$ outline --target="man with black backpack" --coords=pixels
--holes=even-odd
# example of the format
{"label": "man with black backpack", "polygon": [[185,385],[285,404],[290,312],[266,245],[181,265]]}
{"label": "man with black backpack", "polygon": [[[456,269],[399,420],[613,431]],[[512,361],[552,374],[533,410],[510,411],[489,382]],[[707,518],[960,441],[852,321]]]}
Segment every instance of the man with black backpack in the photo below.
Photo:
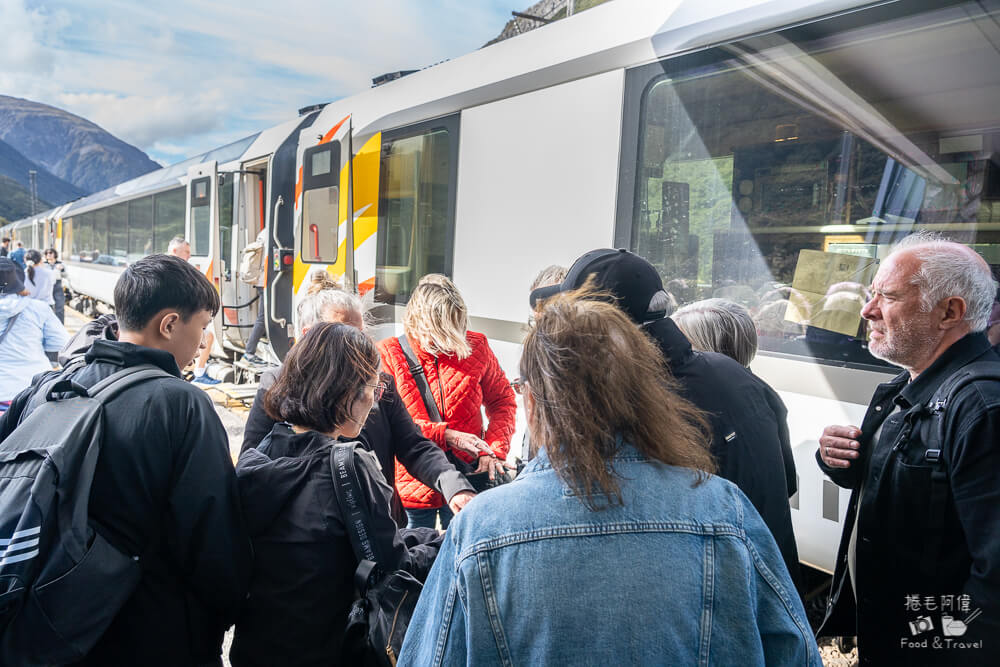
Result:
{"label": "man with black backpack", "polygon": [[[218,292],[192,265],[176,257],[155,254],[135,262],[123,272],[114,291],[120,340],[96,340],[82,360],[70,362],[65,370],[37,377],[34,386],[18,396],[0,422],[0,534],[10,553],[16,546],[26,559],[16,564],[0,561],[0,664],[75,663],[90,665],[221,665],[221,642],[246,594],[251,567],[251,546],[242,519],[226,432],[205,393],[180,379],[180,368],[191,362],[203,344],[203,331],[219,308]],[[40,498],[45,485],[15,486],[28,471],[11,472],[11,466],[31,461],[33,456],[44,462],[34,469],[66,465],[78,479],[56,478],[61,493],[48,514]],[[90,438],[83,463],[73,465],[74,438]],[[61,489],[68,483],[90,492],[68,504]],[[52,629],[34,620],[50,613],[65,615]],[[52,576],[57,560],[72,564],[65,577]],[[7,568],[36,563],[35,570],[13,570],[6,580]],[[74,540],[82,530],[92,533],[78,546]],[[95,415],[86,425],[77,423],[79,414]],[[29,547],[27,529],[41,537]],[[28,495],[33,502],[19,504],[11,499]],[[108,598],[104,606],[87,601]],[[48,430],[48,422],[67,420]]]}
{"label": "man with black backpack", "polygon": [[852,490],[839,550],[828,611],[819,635],[858,636],[860,664],[1000,664],[1000,359],[984,335],[996,287],[989,265],[970,248],[921,232],[902,240],[882,263],[872,283],[872,297],[861,312],[870,324],[870,353],[906,369],[899,376],[877,388],[861,426],[827,426],[816,455],[821,468],[836,484]]}

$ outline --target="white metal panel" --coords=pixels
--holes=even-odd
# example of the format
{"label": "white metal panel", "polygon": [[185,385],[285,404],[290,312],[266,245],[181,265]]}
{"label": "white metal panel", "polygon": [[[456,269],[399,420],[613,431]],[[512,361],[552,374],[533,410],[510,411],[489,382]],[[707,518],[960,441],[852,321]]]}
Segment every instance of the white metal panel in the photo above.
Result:
{"label": "white metal panel", "polygon": [[583,252],[612,244],[615,208],[624,71],[618,70],[467,110],[461,117],[454,265],[454,277],[465,298],[472,316],[519,322],[525,322],[529,313],[528,294],[530,283],[539,270],[551,264],[568,265]]}

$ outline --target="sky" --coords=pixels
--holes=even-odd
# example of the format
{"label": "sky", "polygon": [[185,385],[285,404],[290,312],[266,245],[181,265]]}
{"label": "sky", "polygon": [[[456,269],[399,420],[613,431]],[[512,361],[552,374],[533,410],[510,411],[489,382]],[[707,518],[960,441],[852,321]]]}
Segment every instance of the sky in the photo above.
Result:
{"label": "sky", "polygon": [[474,51],[501,32],[512,10],[523,10],[532,0],[280,0],[268,2],[253,0],[0,0],[0,24],[4,39],[0,54],[0,94],[21,97],[61,108],[92,121],[166,166],[295,117],[299,108],[357,93],[371,86],[372,77],[397,70],[418,69]]}

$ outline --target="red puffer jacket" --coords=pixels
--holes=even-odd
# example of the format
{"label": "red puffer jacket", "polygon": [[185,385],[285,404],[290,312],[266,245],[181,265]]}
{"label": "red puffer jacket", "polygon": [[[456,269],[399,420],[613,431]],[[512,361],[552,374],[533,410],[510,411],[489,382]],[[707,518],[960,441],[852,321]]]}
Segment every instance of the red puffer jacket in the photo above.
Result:
{"label": "red puffer jacket", "polygon": [[[432,422],[416,383],[410,372],[398,339],[388,338],[379,343],[383,367],[395,377],[398,392],[410,414],[425,436],[447,450],[444,431],[449,428],[482,437],[499,458],[506,458],[515,428],[516,402],[514,393],[484,335],[469,331],[466,337],[473,351],[468,358],[460,359],[454,356],[435,357],[427,353],[411,338],[410,343],[423,368],[433,396],[444,422]],[[445,500],[440,494],[417,481],[396,461],[396,486],[405,507],[412,509],[435,508],[442,506]],[[484,406],[489,424],[484,433],[481,406]],[[463,453],[455,453],[464,460],[472,460]]]}

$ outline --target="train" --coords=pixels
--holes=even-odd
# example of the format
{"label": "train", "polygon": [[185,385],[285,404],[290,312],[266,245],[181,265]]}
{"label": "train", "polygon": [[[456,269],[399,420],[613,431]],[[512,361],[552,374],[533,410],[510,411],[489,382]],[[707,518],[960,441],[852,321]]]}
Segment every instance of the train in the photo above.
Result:
{"label": "train", "polygon": [[[314,271],[326,271],[365,297],[380,336],[397,335],[408,296],[421,276],[435,271],[453,277],[469,305],[470,328],[486,333],[508,376],[515,377],[529,310],[527,296],[535,272],[600,247],[627,247],[655,265],[677,306],[714,295],[746,304],[757,321],[760,350],[750,369],[776,388],[788,407],[788,422],[799,478],[798,493],[789,500],[801,561],[818,570],[831,573],[849,495],[822,474],[813,460],[822,428],[831,423],[859,423],[874,388],[899,370],[869,355],[861,311],[874,270],[893,242],[917,229],[932,229],[978,250],[997,272],[1000,260],[1000,2],[980,1],[733,0],[617,0],[317,108],[248,138],[9,226],[0,232],[36,246],[55,246],[66,260],[69,288],[87,301],[108,304],[116,273],[143,254],[163,251],[174,234],[191,240],[193,261],[221,291],[223,307],[213,323],[218,354],[238,359],[258,308],[264,309],[270,359],[280,362],[294,338],[294,307]],[[239,276],[239,257],[263,228],[267,236],[267,283],[262,300]]]}

